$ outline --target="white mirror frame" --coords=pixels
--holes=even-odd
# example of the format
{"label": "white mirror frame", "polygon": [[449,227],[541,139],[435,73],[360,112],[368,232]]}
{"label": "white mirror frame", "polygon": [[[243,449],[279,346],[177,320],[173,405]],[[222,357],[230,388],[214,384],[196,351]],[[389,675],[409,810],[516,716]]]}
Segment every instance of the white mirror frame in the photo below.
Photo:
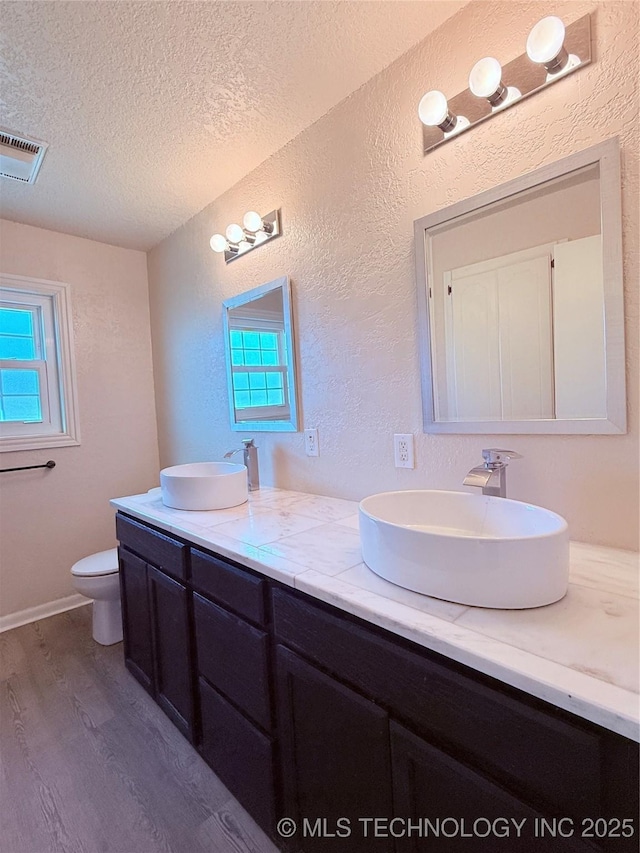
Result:
{"label": "white mirror frame", "polygon": [[[223,302],[223,321],[225,354],[230,420],[231,429],[235,431],[286,432],[298,432],[298,420],[295,347],[293,328],[290,281],[287,275],[272,281]],[[230,340],[229,310],[252,302],[275,290],[282,288],[284,334],[287,354],[287,383],[288,387],[290,416],[288,420],[277,421],[273,420],[250,420],[237,422],[233,394]]]}
{"label": "white mirror frame", "polygon": [[[423,416],[423,432],[428,433],[455,434],[622,434],[627,433],[626,403],[621,198],[619,141],[616,137],[548,165],[414,221]],[[522,420],[510,421],[435,421],[435,415],[432,370],[428,291],[433,282],[431,267],[432,250],[430,230],[443,224],[585,167],[598,164],[600,177],[601,223],[603,267],[607,418]]]}

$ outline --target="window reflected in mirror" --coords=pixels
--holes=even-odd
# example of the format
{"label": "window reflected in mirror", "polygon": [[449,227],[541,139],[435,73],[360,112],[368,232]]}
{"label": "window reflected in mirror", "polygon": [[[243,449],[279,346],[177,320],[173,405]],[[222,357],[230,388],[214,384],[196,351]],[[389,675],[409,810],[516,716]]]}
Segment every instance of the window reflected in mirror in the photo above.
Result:
{"label": "window reflected in mirror", "polygon": [[225,336],[232,427],[238,429],[294,431],[297,427],[292,331],[289,281],[285,277],[224,302]]}

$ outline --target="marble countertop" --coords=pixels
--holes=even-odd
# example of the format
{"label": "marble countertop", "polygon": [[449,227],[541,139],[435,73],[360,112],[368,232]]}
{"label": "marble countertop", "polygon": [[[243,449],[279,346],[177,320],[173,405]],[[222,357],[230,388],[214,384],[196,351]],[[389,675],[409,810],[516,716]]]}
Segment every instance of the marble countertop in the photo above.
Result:
{"label": "marble countertop", "polygon": [[563,600],[541,608],[515,611],[483,609],[443,601],[399,588],[372,573],[362,561],[358,528],[357,502],[265,487],[250,494],[249,503],[230,509],[206,512],[173,510],[162,504],[158,488],[145,494],[111,500],[114,507],[201,546],[231,558],[274,579],[582,717],[635,740],[640,740],[638,553],[572,542],[569,591]]}

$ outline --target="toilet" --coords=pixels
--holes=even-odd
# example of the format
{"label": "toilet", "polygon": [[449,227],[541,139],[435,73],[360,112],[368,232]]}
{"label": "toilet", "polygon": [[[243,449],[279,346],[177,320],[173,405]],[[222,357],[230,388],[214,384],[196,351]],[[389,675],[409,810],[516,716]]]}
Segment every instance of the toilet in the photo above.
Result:
{"label": "toilet", "polygon": [[81,594],[93,600],[93,639],[103,645],[111,645],[121,641],[123,637],[122,621],[120,601],[118,550],[114,548],[87,556],[74,564],[71,569],[75,589]]}

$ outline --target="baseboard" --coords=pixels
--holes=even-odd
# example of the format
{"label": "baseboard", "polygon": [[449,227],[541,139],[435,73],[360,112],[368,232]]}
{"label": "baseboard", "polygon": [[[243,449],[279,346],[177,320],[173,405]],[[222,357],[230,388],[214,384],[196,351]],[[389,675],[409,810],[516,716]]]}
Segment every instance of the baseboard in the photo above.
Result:
{"label": "baseboard", "polygon": [[45,618],[91,603],[86,597],[76,593],[70,596],[0,617],[0,633]]}

